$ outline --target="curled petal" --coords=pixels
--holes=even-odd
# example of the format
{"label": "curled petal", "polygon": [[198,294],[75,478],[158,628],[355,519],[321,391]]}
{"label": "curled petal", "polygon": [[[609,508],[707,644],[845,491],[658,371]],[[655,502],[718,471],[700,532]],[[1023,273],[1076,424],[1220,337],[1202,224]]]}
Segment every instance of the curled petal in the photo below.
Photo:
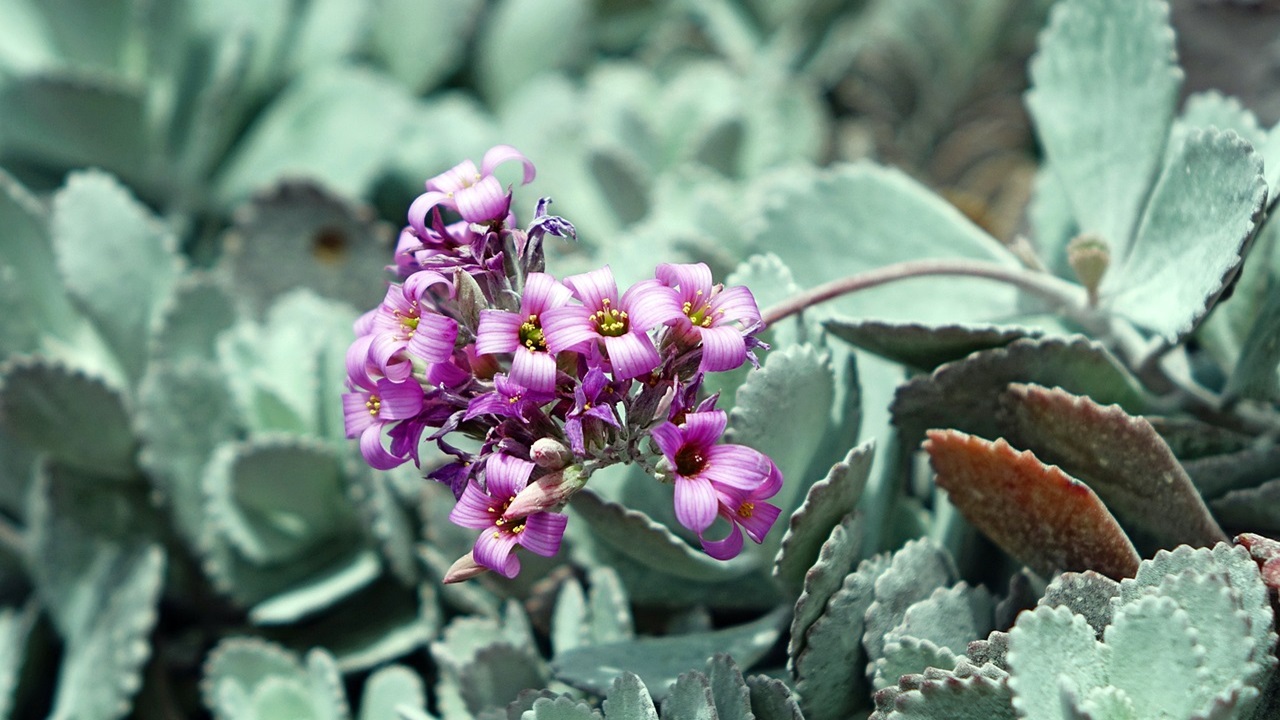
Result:
{"label": "curled petal", "polygon": [[484,530],[478,537],[473,549],[473,554],[476,562],[508,578],[513,578],[519,573],[520,563],[517,557],[512,552],[517,543],[516,537],[507,533],[497,530]]}
{"label": "curled petal", "polygon": [[527,157],[512,146],[503,144],[495,146],[489,149],[482,159],[480,171],[483,175],[491,175],[496,168],[505,163],[512,160],[519,160],[523,166],[522,184],[528,184],[536,178],[536,170],[533,164]]}
{"label": "curled petal", "polygon": [[750,290],[742,286],[736,286],[723,289],[712,298],[710,305],[714,326],[737,320],[747,326],[761,321],[761,315],[758,306]]}
{"label": "curled petal", "polygon": [[650,338],[645,333],[629,332],[619,336],[602,338],[612,366],[614,378],[622,380],[638,377],[647,373],[659,365],[661,359]]}
{"label": "curled petal", "polygon": [[684,317],[680,300],[675,291],[654,280],[648,280],[635,284],[625,293],[620,302],[620,306],[628,313],[632,330],[644,332],[656,326],[671,323]]}
{"label": "curled petal", "polygon": [[429,213],[438,206],[453,207],[453,202],[445,193],[430,191],[418,196],[410,206],[407,215],[408,224],[420,238],[428,237],[428,231],[426,225],[426,219]]}
{"label": "curled petal", "polygon": [[388,452],[383,446],[381,440],[381,429],[385,423],[373,423],[361,433],[359,443],[361,454],[369,465],[378,470],[389,470],[399,466],[406,462],[406,458],[398,457]]}
{"label": "curled petal", "polygon": [[677,475],[674,491],[674,507],[677,520],[684,526],[696,533],[700,534],[710,526],[716,517],[718,504],[716,493],[710,481],[699,477],[688,478]]}
{"label": "curled petal", "polygon": [[736,522],[741,525],[751,539],[757,544],[761,543],[779,516],[781,511],[779,507],[767,502],[754,502],[751,511],[744,516],[745,509],[739,508],[736,514]]}
{"label": "curled petal", "polygon": [[470,185],[480,179],[481,174],[471,160],[465,160],[448,170],[427,180],[424,188],[429,191],[436,191],[443,194],[453,193]]}
{"label": "curled petal", "polygon": [[348,380],[352,386],[372,390],[375,386],[375,381],[370,375],[370,350],[376,335],[369,334],[359,336],[349,347],[345,357],[345,361]]}
{"label": "curled petal", "polygon": [[746,345],[741,333],[738,329],[728,326],[704,328],[700,333],[703,349],[699,368],[700,372],[717,372],[735,370],[746,361]]}
{"label": "curled petal", "polygon": [[493,497],[505,501],[518,494],[527,484],[532,471],[535,467],[533,463],[501,453],[491,454],[486,464],[486,480],[488,491]]}
{"label": "curled petal", "polygon": [[377,416],[383,421],[394,421],[408,419],[417,415],[423,408],[425,395],[420,385],[412,380],[401,383],[394,383],[387,380],[383,380],[378,383],[377,393],[380,399],[380,405]]}
{"label": "curled petal", "polygon": [[603,307],[606,299],[615,307],[619,305],[619,300],[616,282],[609,266],[604,267],[581,274],[569,276],[564,279],[564,284],[571,288],[574,294],[592,314]]}
{"label": "curled petal", "polygon": [[494,176],[486,176],[471,186],[454,192],[454,202],[459,215],[469,223],[485,223],[506,218],[510,204],[510,197]]}
{"label": "curled petal", "polygon": [[409,276],[403,283],[403,296],[415,302],[420,301],[433,285],[443,285],[449,295],[453,295],[453,283],[443,275],[437,272],[428,270],[420,270]]}
{"label": "curled petal", "polygon": [[519,345],[519,329],[522,323],[522,317],[508,311],[489,309],[481,310],[475,348],[478,354],[491,354],[513,352]]}
{"label": "curled petal", "polygon": [[556,280],[550,274],[534,272],[527,276],[523,290],[520,309],[520,313],[525,317],[532,315],[539,315],[551,308],[559,307],[568,304],[574,295],[568,287]]}
{"label": "curled petal", "polygon": [[740,553],[743,546],[742,533],[737,524],[730,522],[730,529],[728,535],[720,540],[709,540],[700,534],[699,538],[706,554],[719,560],[728,560],[734,558]]}
{"label": "curled petal", "polygon": [[345,437],[350,438],[357,438],[369,427],[377,422],[375,416],[370,410],[368,403],[372,395],[366,392],[351,392],[342,394],[344,413],[344,419]]}
{"label": "curled petal", "polygon": [[684,444],[684,436],[680,429],[672,423],[666,422],[654,428],[650,431],[652,438],[668,461],[674,466],[676,455]]}
{"label": "curled petal", "polygon": [[524,529],[518,536],[519,544],[536,554],[546,557],[554,556],[559,551],[564,531],[568,520],[567,516],[559,513],[542,512],[527,516]]}
{"label": "curled petal", "polygon": [[408,344],[392,335],[384,332],[375,335],[370,348],[370,358],[385,377],[393,382],[403,382],[409,378],[412,372],[412,366],[403,351]]}
{"label": "curled petal", "polygon": [[663,285],[678,289],[682,301],[692,301],[696,298],[698,291],[702,292],[704,298],[709,297],[712,289],[713,281],[712,273],[705,263],[681,264],[662,263],[657,266],[655,275]]}
{"label": "curled petal", "polygon": [[430,363],[441,363],[450,358],[453,352],[458,333],[458,323],[451,318],[434,314],[424,314],[419,319],[418,325],[406,347],[409,353]]}

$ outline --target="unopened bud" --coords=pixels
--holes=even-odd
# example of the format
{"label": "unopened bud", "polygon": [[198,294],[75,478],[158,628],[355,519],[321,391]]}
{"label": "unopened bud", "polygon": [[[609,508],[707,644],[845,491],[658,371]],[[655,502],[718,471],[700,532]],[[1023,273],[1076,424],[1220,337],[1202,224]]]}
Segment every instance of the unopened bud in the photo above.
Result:
{"label": "unopened bud", "polygon": [[579,490],[585,486],[587,479],[579,466],[571,466],[562,470],[546,474],[527,486],[515,496],[503,515],[504,519],[514,519],[549,510],[562,506]]}
{"label": "unopened bud", "polygon": [[561,470],[573,461],[574,456],[571,450],[555,439],[547,437],[535,441],[530,448],[530,456],[532,461],[540,467],[550,470]]}
{"label": "unopened bud", "polygon": [[1067,258],[1078,279],[1087,290],[1090,305],[1096,305],[1098,300],[1098,289],[1110,262],[1110,248],[1104,239],[1095,234],[1083,234],[1072,239],[1067,246]]}
{"label": "unopened bud", "polygon": [[446,573],[442,582],[448,584],[466,581],[488,571],[488,568],[476,562],[473,553],[470,552],[453,563]]}

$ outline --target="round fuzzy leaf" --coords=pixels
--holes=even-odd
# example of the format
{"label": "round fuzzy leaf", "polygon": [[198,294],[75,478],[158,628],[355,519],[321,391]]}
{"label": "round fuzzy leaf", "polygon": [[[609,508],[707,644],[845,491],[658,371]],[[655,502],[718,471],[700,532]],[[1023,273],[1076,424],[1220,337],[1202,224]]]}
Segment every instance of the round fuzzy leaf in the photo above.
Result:
{"label": "round fuzzy leaf", "polygon": [[1018,452],[1002,439],[993,442],[955,431],[931,431],[924,446],[936,473],[935,481],[964,516],[1002,549],[1044,576],[1059,570],[1094,570],[1113,578],[1131,577],[1138,570],[1139,556],[1130,541],[1094,492],[1055,467],[1042,464],[1031,452]]}
{"label": "round fuzzy leaf", "polygon": [[1072,393],[1089,396],[1099,403],[1118,404],[1131,412],[1141,412],[1147,403],[1139,384],[1115,357],[1100,345],[1079,336],[1068,338],[1055,337],[1017,340],[1003,348],[977,352],[962,360],[941,366],[930,375],[917,377],[898,388],[890,409],[895,423],[910,444],[931,428],[951,428],[986,437],[999,437],[1002,431],[996,421],[1001,394],[1010,382],[1034,383],[1050,387],[1059,386]]}
{"label": "round fuzzy leaf", "polygon": [[1077,614],[1084,616],[1099,637],[1111,622],[1113,611],[1112,599],[1120,594],[1120,585],[1114,580],[1093,571],[1069,572],[1061,574],[1050,583],[1037,605],[1052,607],[1065,607]]}
{"label": "round fuzzy leaf", "polygon": [[491,9],[479,38],[479,62],[476,68],[480,87],[488,99],[496,105],[512,97],[518,88],[537,75],[570,66],[590,44],[587,33],[590,9],[585,0],[557,0],[553,3],[539,0],[505,0]]}
{"label": "round fuzzy leaf", "polygon": [[658,715],[652,699],[645,685],[638,675],[630,672],[623,672],[612,684],[603,703],[603,709],[606,720],[658,720]]}
{"label": "round fuzzy leaf", "polygon": [[55,362],[30,358],[15,360],[0,367],[0,416],[8,432],[67,466],[110,477],[127,478],[137,474],[134,461],[136,442],[131,431],[130,409],[123,394],[100,379]]}
{"label": "round fuzzy leaf", "polygon": [[1006,686],[989,678],[976,675],[962,678],[952,677],[936,680],[927,680],[895,697],[892,711],[879,716],[886,720],[1014,720],[1015,716],[1011,703],[1011,694]]}
{"label": "round fuzzy leaf", "polygon": [[219,279],[201,272],[180,276],[166,306],[161,309],[159,323],[153,339],[153,362],[157,360],[175,361],[189,359],[205,362],[216,353],[216,339],[219,333],[233,325],[237,318],[235,300],[230,289]]}
{"label": "round fuzzy leaf", "polygon": [[[962,655],[972,641],[986,638],[993,629],[994,599],[984,587],[973,587],[961,582],[949,588],[938,588],[927,598],[911,605],[903,616],[902,622],[885,635],[885,644],[910,638],[929,641],[939,648],[948,650],[953,654]],[[946,670],[955,666],[951,665],[931,665]]]}
{"label": "round fuzzy leaf", "polygon": [[169,302],[182,267],[175,236],[165,227],[114,178],[97,170],[74,173],[53,199],[50,229],[58,266],[69,292],[77,301],[83,313],[92,318],[132,381],[136,381],[144,370],[151,332],[161,309]]}
{"label": "round fuzzy leaf", "polygon": [[795,604],[788,649],[788,657],[795,658],[803,649],[803,644],[809,628],[823,613],[829,600],[840,588],[845,578],[854,568],[859,556],[861,537],[856,531],[857,515],[848,514],[841,523],[833,528],[826,542],[821,547],[818,558],[805,574],[803,588]]}
{"label": "round fuzzy leaf", "polygon": [[1108,652],[1104,665],[1108,683],[1125,692],[1136,706],[1159,717],[1187,717],[1210,699],[1216,688],[1206,684],[1209,679],[1200,672],[1204,650],[1197,641],[1187,613],[1170,598],[1148,596],[1118,608],[1113,621],[1104,636]]}
{"label": "round fuzzy leaf", "polygon": [[795,698],[785,683],[781,680],[763,675],[747,676],[746,681],[750,694],[752,713],[760,720],[803,720],[803,715]]}
{"label": "round fuzzy leaf", "polygon": [[[752,248],[776,253],[797,278],[812,286],[903,261],[927,258],[957,258],[986,261],[1016,269],[1021,264],[1002,245],[968,221],[955,208],[901,172],[869,164],[840,165],[821,174],[803,173],[782,174],[762,193],[766,198],[761,220],[752,227]],[[929,277],[899,282],[838,298],[815,311],[822,314],[835,311],[850,317],[929,323],[952,323],[1006,316],[1016,308],[1016,292],[1007,286],[977,279]]]}
{"label": "round fuzzy leaf", "polygon": [[708,662],[708,672],[718,717],[722,720],[754,720],[750,702],[750,694],[740,670],[730,655],[717,654]]}
{"label": "round fuzzy leaf", "polygon": [[390,227],[378,221],[369,208],[352,203],[312,182],[286,181],[258,194],[235,214],[235,224],[227,236],[223,264],[230,274],[240,296],[259,314],[278,297],[298,287],[306,287],[323,296],[351,303],[355,308],[373,308],[381,302],[387,289],[379,280],[392,260],[393,249]]}
{"label": "round fuzzy leaf", "polygon": [[533,702],[531,711],[526,711],[522,715],[522,720],[531,714],[530,720],[600,720],[601,714],[586,704],[564,696],[553,699],[549,698],[539,698]]}
{"label": "round fuzzy leaf", "polygon": [[872,688],[877,690],[898,684],[900,678],[905,675],[918,675],[928,668],[944,669],[954,667],[957,661],[956,655],[948,649],[939,646],[929,641],[912,637],[900,637],[886,643],[883,649],[883,655],[872,662],[873,674]]}
{"label": "round fuzzy leaf", "polygon": [[39,350],[42,333],[50,333],[58,337],[69,337],[70,327],[82,322],[79,313],[71,306],[56,269],[54,256],[48,235],[48,210],[39,200],[7,173],[0,171],[0,227],[5,228],[5,241],[0,244],[0,299],[7,310],[0,319],[0,356]]}
{"label": "round fuzzy leaf", "polygon": [[422,678],[413,670],[403,665],[396,664],[384,667],[373,673],[366,682],[360,705],[359,720],[383,720],[396,717],[396,709],[400,706],[407,706],[417,710],[426,710],[426,693]]}
{"label": "round fuzzy leaf", "polygon": [[893,555],[891,565],[875,579],[875,601],[866,612],[863,643],[871,659],[881,656],[889,632],[901,624],[909,608],[918,602],[929,598],[937,588],[949,586],[956,580],[957,572],[954,562],[947,551],[926,539],[916,539],[908,542]]}
{"label": "round fuzzy leaf", "polygon": [[313,705],[307,687],[293,680],[279,677],[271,677],[265,679],[255,687],[249,699],[251,716],[255,718],[292,718],[298,720],[321,720],[321,716]]}
{"label": "round fuzzy leaf", "polygon": [[1202,682],[1214,690],[1225,689],[1238,682],[1250,685],[1260,685],[1273,663],[1264,661],[1265,653],[1260,652],[1250,627],[1252,622],[1242,608],[1241,593],[1230,585],[1226,574],[1185,572],[1177,575],[1166,576],[1156,588],[1147,592],[1174,600],[1187,614],[1189,624],[1204,651],[1200,661]]}
{"label": "round fuzzy leaf", "polygon": [[1174,124],[1171,142],[1179,142],[1194,130],[1213,127],[1223,131],[1232,130],[1260,153],[1267,142],[1267,132],[1260,127],[1257,117],[1236,98],[1227,96],[1215,90],[1192,93],[1186,98],[1183,109]]}
{"label": "round fuzzy leaf", "polygon": [[807,344],[771,352],[760,370],[749,374],[745,383],[739,388],[730,417],[728,438],[731,442],[750,446],[769,456],[781,471],[785,480],[782,490],[770,501],[788,515],[799,506],[809,483],[805,479],[810,468],[824,459],[814,457],[829,426],[834,384],[834,375],[827,355]]}
{"label": "round fuzzy leaf", "polygon": [[1104,407],[1086,396],[1074,396],[1060,389],[1049,389],[1034,385],[1012,384],[1004,395],[1001,424],[1007,428],[1007,436],[1022,447],[1033,448],[1041,461],[1054,464],[1088,485],[1148,552],[1179,545],[1208,546],[1227,540],[1176,457],[1149,423],[1114,406]]}
{"label": "round fuzzy leaf", "polygon": [[810,625],[799,654],[789,655],[789,665],[805,716],[811,720],[833,720],[844,717],[865,705],[868,689],[861,670],[867,663],[867,655],[862,643],[862,630],[868,610],[874,601],[876,579],[890,567],[888,555],[879,555],[862,562],[856,571],[846,576],[842,588],[830,598],[822,615]]}
{"label": "round fuzzy leaf", "polygon": [[[867,482],[874,456],[874,441],[868,441],[848,452],[843,460],[833,465],[824,479],[810,486],[803,504],[791,515],[774,567],[774,574],[785,582],[794,593],[809,581],[806,575],[820,556],[820,551],[829,542],[833,532],[856,507]],[[844,553],[852,562],[860,552],[852,545],[850,550]],[[853,541],[856,535],[850,533],[849,540]]]}
{"label": "round fuzzy leaf", "polygon": [[749,623],[718,631],[643,638],[623,642],[580,647],[555,657],[552,663],[553,672],[558,679],[580,689],[601,694],[609,690],[615,677],[622,671],[629,671],[641,678],[655,700],[661,700],[678,676],[693,667],[702,667],[716,653],[727,653],[742,667],[749,667],[765,656],[779,636],[785,617],[780,610]]}
{"label": "round fuzzy leaf", "polygon": [[305,692],[306,673],[298,656],[278,645],[253,637],[230,637],[221,641],[206,658],[201,683],[201,691],[205,704],[219,720],[239,720],[244,717],[236,699],[249,697],[262,684],[269,681],[288,681],[294,683]]}
{"label": "round fuzzy leaf", "polygon": [[1239,268],[1268,195],[1260,157],[1233,132],[1222,133],[1212,130],[1192,132],[1172,153],[1153,191],[1131,249],[1124,261],[1102,280],[1102,306],[1175,343],[1190,333],[1213,306]]}
{"label": "round fuzzy leaf", "polygon": [[372,551],[363,551],[353,555],[347,563],[339,564],[255,605],[249,612],[249,620],[258,625],[276,625],[293,623],[317,611],[330,607],[338,601],[367,586],[379,577],[383,568],[377,556]]}
{"label": "round fuzzy leaf", "polygon": [[311,178],[347,197],[363,197],[380,172],[389,165],[414,111],[414,102],[405,89],[387,78],[362,69],[329,66],[315,68],[294,80],[250,127],[217,181],[216,195],[225,205],[248,197],[255,189],[287,177]]}
{"label": "round fuzzy leaf", "polygon": [[593,537],[622,553],[632,560],[675,577],[704,581],[729,579],[741,576],[755,567],[756,563],[747,556],[725,562],[715,560],[690,546],[665,527],[637,511],[625,509],[622,505],[602,499],[599,495],[588,489],[575,493],[568,506],[591,527]]}
{"label": "round fuzzy leaf", "polygon": [[860,348],[919,370],[931,371],[941,364],[957,360],[977,351],[1003,347],[1023,337],[1036,338],[1043,334],[1042,330],[1007,325],[973,324],[960,324],[929,326],[918,323],[895,323],[872,320],[856,320],[833,317],[822,324],[829,333]]}
{"label": "round fuzzy leaf", "polygon": [[702,672],[694,671],[680,676],[671,688],[667,697],[662,700],[662,716],[669,718],[686,718],[690,720],[718,720],[709,680]]}
{"label": "round fuzzy leaf", "polygon": [[1168,6],[1158,0],[1136,0],[1118,3],[1111,0],[1069,0],[1056,5],[1030,66],[1032,88],[1025,98],[1047,158],[1060,175],[1081,231],[1099,234],[1113,248],[1113,257],[1124,257],[1147,194],[1162,159],[1182,75],[1176,65],[1173,34],[1168,24]]}
{"label": "round fuzzy leaf", "polygon": [[1041,607],[1020,615],[1017,624],[1010,630],[1008,661],[1011,673],[1008,684],[1014,695],[1012,703],[1019,716],[1048,720],[1067,720],[1059,689],[1065,687],[1078,694],[1085,694],[1094,688],[1107,685],[1105,654],[1095,637],[1093,630],[1083,616],[1073,614],[1069,609]]}

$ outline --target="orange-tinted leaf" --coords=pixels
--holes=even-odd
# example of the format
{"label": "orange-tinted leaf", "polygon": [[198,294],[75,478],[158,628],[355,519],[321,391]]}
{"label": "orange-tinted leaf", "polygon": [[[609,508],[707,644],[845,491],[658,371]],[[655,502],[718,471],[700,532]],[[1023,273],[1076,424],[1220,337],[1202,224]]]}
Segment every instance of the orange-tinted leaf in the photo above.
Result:
{"label": "orange-tinted leaf", "polygon": [[1043,464],[1031,452],[1019,452],[1002,439],[993,442],[953,430],[930,430],[924,446],[936,473],[936,483],[948,492],[951,501],[967,519],[1012,556],[1045,576],[1055,571],[1081,571],[1090,569],[1116,579],[1134,576],[1140,559],[1130,540],[1094,492],[1056,467]]}

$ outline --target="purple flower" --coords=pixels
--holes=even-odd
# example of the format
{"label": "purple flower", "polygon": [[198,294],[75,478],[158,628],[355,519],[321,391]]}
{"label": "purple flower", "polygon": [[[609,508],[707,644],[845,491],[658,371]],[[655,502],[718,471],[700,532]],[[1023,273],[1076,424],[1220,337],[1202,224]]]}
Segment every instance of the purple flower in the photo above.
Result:
{"label": "purple flower", "polygon": [[750,291],[742,286],[726,288],[722,285],[713,285],[711,270],[704,264],[664,264],[657,265],[656,276],[661,283],[676,290],[682,307],[681,316],[675,324],[675,331],[690,344],[701,343],[703,350],[699,370],[703,372],[716,372],[736,369],[746,361],[747,349],[743,334],[761,321],[760,311]]}
{"label": "purple flower", "polygon": [[343,393],[344,423],[347,438],[360,438],[360,450],[366,461],[374,468],[384,470],[399,466],[406,461],[406,457],[388,452],[382,445],[382,430],[386,425],[416,416],[423,408],[425,395],[421,387],[415,382],[396,383],[384,378],[371,383],[366,377],[356,376],[348,379],[352,386],[352,392]]}
{"label": "purple flower", "polygon": [[485,475],[487,489],[483,489],[474,480],[470,481],[449,516],[451,521],[460,526],[482,530],[472,551],[473,561],[509,578],[518,575],[520,563],[513,551],[519,545],[538,555],[550,557],[558,552],[568,517],[561,514],[542,512],[534,513],[522,518],[505,519],[503,515],[514,498],[528,483],[535,464],[502,454],[492,454],[486,462]]}
{"label": "purple flower", "polygon": [[519,419],[528,422],[542,406],[555,399],[555,393],[530,390],[504,375],[498,374],[494,379],[494,390],[476,396],[470,400],[463,421],[469,420],[479,415],[488,414]]}
{"label": "purple flower", "polygon": [[633,285],[619,300],[616,282],[609,267],[565,278],[565,282],[583,304],[558,307],[544,313],[542,320],[548,350],[556,354],[562,350],[591,350],[597,340],[602,341],[615,379],[635,378],[652,370],[660,364],[660,357],[646,331],[654,327],[671,322],[681,316],[679,301],[673,291],[654,280],[647,280]]}
{"label": "purple flower", "polygon": [[412,358],[417,358],[428,363],[442,363],[451,358],[458,332],[456,321],[424,307],[422,301],[432,285],[443,284],[447,287],[451,285],[444,276],[432,271],[419,271],[410,276],[402,285],[392,284],[373,318],[373,340],[369,351],[371,360],[385,377],[396,382],[407,380],[413,371]]}
{"label": "purple flower", "polygon": [[757,544],[761,543],[781,513],[779,506],[763,501],[774,496],[782,486],[783,478],[776,466],[771,463],[771,472],[758,486],[747,492],[713,481],[712,485],[716,490],[718,501],[717,514],[731,525],[729,534],[721,540],[709,540],[700,534],[701,543],[708,555],[720,560],[727,560],[737,556],[743,547],[742,530]]}
{"label": "purple flower", "polygon": [[668,422],[653,428],[652,436],[671,468],[675,478],[674,501],[677,521],[700,535],[715,521],[719,506],[718,487],[749,493],[765,482],[776,469],[771,460],[760,452],[742,445],[716,444],[726,428],[727,415],[722,411],[687,413],[684,425],[678,426]]}
{"label": "purple flower", "polygon": [[421,238],[426,236],[426,217],[436,207],[452,208],[468,223],[483,224],[506,220],[509,211],[510,195],[493,175],[493,171],[499,166],[511,160],[519,160],[523,166],[522,184],[531,183],[537,173],[533,165],[522,153],[509,145],[498,145],[486,151],[479,170],[472,161],[466,160],[447,171],[426,181],[426,192],[414,200],[408,212],[408,223]]}
{"label": "purple flower", "polygon": [[554,392],[556,382],[556,361],[545,340],[543,323],[544,313],[570,303],[572,291],[546,273],[531,273],[526,279],[519,314],[501,310],[481,310],[475,349],[481,355],[514,352],[510,373],[512,381],[535,392]]}
{"label": "purple flower", "polygon": [[585,455],[583,423],[587,418],[595,418],[616,428],[620,426],[613,413],[612,404],[617,401],[608,397],[611,389],[603,371],[598,368],[591,368],[583,379],[574,389],[574,406],[567,414],[564,429],[573,450],[579,456]]}

